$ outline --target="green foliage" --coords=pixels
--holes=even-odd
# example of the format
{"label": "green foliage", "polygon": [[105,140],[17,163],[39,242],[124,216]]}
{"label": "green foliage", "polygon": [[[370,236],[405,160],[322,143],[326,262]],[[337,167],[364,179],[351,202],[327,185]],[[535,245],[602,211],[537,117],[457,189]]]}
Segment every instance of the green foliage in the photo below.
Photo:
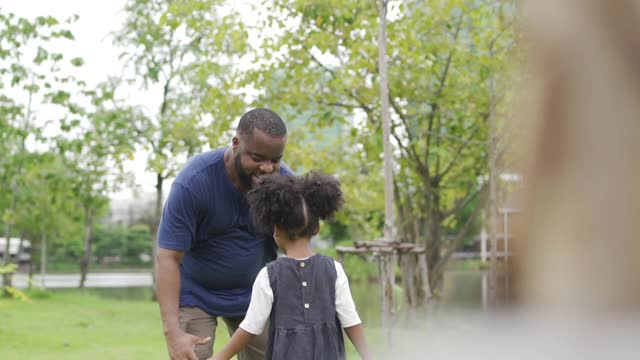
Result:
{"label": "green foliage", "polygon": [[[21,291],[11,286],[6,285],[2,287],[3,292],[2,293],[6,296],[13,298],[18,299],[25,302],[31,302],[31,299]],[[17,269],[17,264],[7,264],[5,265],[0,265],[0,274],[5,275],[10,275],[14,273]]]}
{"label": "green foliage", "polygon": [[[350,281],[367,283],[371,280],[377,279],[377,267],[376,263],[365,258],[355,255],[346,255],[342,264],[344,270]],[[315,249],[316,252],[334,258],[334,260],[339,260],[335,248],[326,248],[324,249]]]}
{"label": "green foliage", "polygon": [[[28,136],[35,145],[31,148],[48,149],[48,143],[42,135],[42,125],[37,122],[34,115],[36,108],[44,104],[55,104],[64,106],[71,99],[67,87],[77,82],[74,77],[63,73],[57,63],[64,59],[63,54],[56,52],[51,42],[74,38],[54,17],[37,17],[33,20],[17,17],[13,13],[0,13],[0,41],[2,45],[0,52],[0,115],[0,151],[3,155],[0,159],[0,187],[10,190],[0,192],[0,210],[4,227],[4,236],[7,237],[22,233],[40,234],[42,228],[63,223],[64,212],[58,212],[51,207],[52,199],[61,200],[60,191],[55,196],[47,184],[52,168],[49,163],[55,164],[53,153],[31,151],[26,145]],[[29,49],[35,49],[34,57],[30,57]]]}
{"label": "green foliage", "polygon": [[43,300],[51,298],[52,295],[51,292],[45,289],[38,287],[32,286],[23,292],[28,297],[33,300]]}
{"label": "green foliage", "polygon": [[233,65],[245,52],[247,35],[235,12],[226,14],[220,10],[221,1],[206,1],[130,0],[125,7],[127,19],[123,28],[115,34],[115,43],[123,49],[122,56],[135,72],[134,81],[147,86],[158,84],[164,88],[159,112],[151,115],[143,125],[137,128],[144,147],[150,151],[147,163],[148,170],[156,174],[162,179],[174,176],[184,160],[184,156],[190,156],[200,151],[205,144],[218,145],[220,137],[240,115],[245,106],[240,95],[234,89],[236,76]]}
{"label": "green foliage", "polygon": [[15,264],[8,264],[4,265],[0,265],[0,274],[11,274],[15,272],[17,268],[17,265]]}
{"label": "green foliage", "polygon": [[96,228],[93,241],[95,246],[94,255],[99,258],[121,256],[126,251],[125,230],[122,226],[109,226],[101,225]]}
{"label": "green foliage", "polygon": [[149,244],[152,240],[152,235],[149,226],[141,224],[139,225],[135,225],[127,229],[126,235],[126,243],[127,245],[125,253],[125,257],[131,260],[135,260],[137,261],[140,254],[149,252]]}
{"label": "green foliage", "polygon": [[[481,180],[487,173],[488,117],[490,113],[490,77],[495,80],[494,99],[503,99],[505,90],[503,73],[515,43],[512,23],[515,13],[512,1],[416,1],[390,2],[387,45],[392,139],[396,166],[394,183],[398,236],[427,246],[430,255],[429,264],[435,279],[451,253],[474,227],[464,225],[466,220],[474,222],[479,212],[467,213],[473,204],[476,209],[485,185]],[[264,2],[263,27],[274,26],[278,35],[263,39],[264,66],[247,74],[245,81],[264,91],[257,102],[268,104],[285,115],[285,120],[301,123],[305,130],[292,133],[286,161],[297,169],[321,168],[338,175],[344,187],[347,200],[344,218],[338,219],[356,230],[350,234],[356,240],[376,238],[382,229],[382,146],[378,74],[378,11],[372,2],[366,2],[277,0]],[[339,127],[336,143],[328,145],[317,139]],[[451,231],[459,232],[450,239],[446,234]],[[500,101],[496,112],[504,107]]]}
{"label": "green foliage", "polygon": [[11,298],[17,299],[24,302],[31,303],[32,301],[25,293],[13,287],[9,286],[4,286],[3,289],[6,294]]}
{"label": "green foliage", "polygon": [[116,257],[126,263],[132,263],[139,262],[139,255],[143,253],[149,254],[151,238],[151,234],[148,225],[137,225],[127,228],[117,225],[101,225],[97,227],[94,238],[95,254],[99,259],[106,257]]}
{"label": "green foliage", "polygon": [[[127,16],[124,26],[114,34],[114,43],[122,49],[121,57],[127,61],[127,68],[132,69],[135,75],[130,81],[147,87],[158,86],[163,89],[158,111],[146,115],[134,130],[142,147],[147,151],[146,168],[156,176],[156,191],[161,199],[164,180],[175,176],[186,159],[203,150],[206,146],[215,147],[228,140],[221,140],[244,109],[243,95],[237,89],[235,65],[247,50],[247,34],[237,12],[221,10],[222,0],[181,1],[161,0],[129,0],[124,8]],[[152,223],[154,237],[160,220],[161,204],[157,202]]]}
{"label": "green foliage", "polygon": [[[52,259],[79,260],[93,239],[96,256],[121,256],[131,261],[148,249],[153,233],[144,225],[126,229],[102,227],[92,236],[96,221],[107,212],[108,194],[131,185],[122,165],[139,149],[148,151],[147,170],[157,175],[159,189],[164,180],[174,176],[186,158],[206,148],[227,143],[233,124],[246,109],[247,91],[258,94],[252,106],[267,106],[281,114],[289,126],[289,141],[284,161],[298,173],[316,169],[335,175],[342,183],[347,205],[333,222],[324,223],[321,236],[339,243],[377,238],[382,235],[383,203],[382,147],[377,56],[378,12],[373,2],[328,0],[321,2],[294,0],[265,1],[260,19],[254,24],[219,0],[128,0],[125,23],[113,36],[132,78],[120,79],[107,78],[95,87],[60,69],[82,67],[83,58],[69,58],[58,52],[52,41],[73,41],[74,35],[65,27],[78,19],[76,15],[63,22],[47,15],[25,20],[7,12],[0,15],[0,187],[10,190],[0,192],[0,217],[6,233],[31,239],[37,252],[47,240]],[[516,55],[513,1],[411,0],[391,1],[388,22],[388,64],[395,171],[395,187],[398,235],[428,247],[430,270],[440,270],[452,250],[471,239],[482,221],[478,214],[487,174],[488,113],[503,114],[511,98],[505,74],[509,57]],[[119,94],[123,82],[161,89],[158,110],[137,108]],[[60,129],[53,138],[45,125],[36,121],[36,109],[46,104],[65,114],[52,120]],[[376,269],[352,256],[345,263],[356,278],[364,278]],[[247,26],[262,30],[260,49],[249,47]],[[240,72],[236,65],[253,56],[249,71]]]}

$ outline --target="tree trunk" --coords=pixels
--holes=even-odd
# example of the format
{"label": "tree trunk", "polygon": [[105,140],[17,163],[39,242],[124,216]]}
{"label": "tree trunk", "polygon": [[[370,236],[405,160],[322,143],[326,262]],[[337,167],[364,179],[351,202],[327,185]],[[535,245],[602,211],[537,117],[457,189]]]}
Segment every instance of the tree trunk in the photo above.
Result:
{"label": "tree trunk", "polygon": [[[379,7],[378,63],[380,82],[381,112],[381,118],[383,134],[384,162],[385,217],[384,226],[384,236],[386,241],[394,241],[394,220],[393,205],[394,201],[393,184],[393,162],[390,138],[389,88],[388,90],[386,47],[386,30],[387,0],[380,0]],[[385,259],[384,264],[379,264],[379,274],[384,285],[382,290],[383,294],[383,327],[386,331],[386,335],[389,348],[391,348],[391,342],[392,312],[394,301],[394,283],[395,278],[394,273],[396,256],[390,256],[382,255],[380,259]],[[386,284],[388,278],[390,283]]]}
{"label": "tree trunk", "polygon": [[[5,223],[5,233],[4,237],[6,240],[3,258],[3,265],[9,265],[10,261],[10,238],[11,226],[10,220]],[[9,273],[2,274],[2,286],[11,286],[11,277]]]}
{"label": "tree trunk", "polygon": [[444,269],[439,264],[443,260],[441,254],[441,245],[442,241],[441,236],[441,214],[435,209],[434,209],[432,204],[427,226],[428,236],[427,256],[426,260],[429,267],[428,271],[429,273],[429,285],[430,289],[438,291],[440,290],[443,283],[443,271],[440,270],[436,271],[437,268]]}
{"label": "tree trunk", "polygon": [[[43,229],[42,233],[41,242],[41,270],[40,268],[41,274],[41,287],[46,290],[46,279],[45,281],[46,273],[46,265],[47,253],[46,234]],[[33,264],[33,260],[32,258],[32,262]]]}
{"label": "tree trunk", "polygon": [[85,225],[85,236],[84,240],[85,248],[85,252],[80,264],[81,276],[79,288],[84,288],[85,283],[88,272],[91,259],[92,255],[92,217],[91,210],[85,207],[85,217],[84,221]]}
{"label": "tree trunk", "polygon": [[[157,173],[156,192],[156,198],[154,218],[152,224],[152,245],[151,243],[152,251],[152,261],[155,265],[156,256],[157,252],[157,244],[158,232],[162,211],[163,183],[164,179],[161,173]],[[155,301],[157,300],[156,287],[156,281],[155,266],[152,266],[152,300]]]}
{"label": "tree trunk", "polygon": [[400,258],[400,267],[402,274],[402,281],[404,289],[405,301],[409,308],[415,308],[418,302],[418,290],[416,285],[417,275],[416,271],[417,267],[417,263],[416,258],[413,254],[403,254]]}
{"label": "tree trunk", "polygon": [[34,261],[32,257],[31,257],[29,261],[28,267],[28,287],[32,289],[34,270],[35,272],[34,265]]}
{"label": "tree trunk", "polygon": [[15,261],[19,266],[20,262],[20,254],[22,254],[24,246],[24,242],[25,234],[24,229],[20,234],[19,243],[16,255]]}
{"label": "tree trunk", "polygon": [[432,292],[430,284],[428,280],[429,278],[429,264],[427,258],[427,252],[418,254],[418,272],[417,270],[418,278],[416,281],[418,292],[418,297],[419,301],[417,305],[420,306],[426,306],[432,297]]}
{"label": "tree trunk", "polygon": [[489,214],[488,220],[490,248],[490,262],[489,285],[489,303],[494,305],[497,300],[497,238],[496,229],[497,211],[496,156],[496,142],[497,138],[496,129],[496,121],[494,111],[494,83],[493,76],[490,76],[489,81],[489,206],[488,210]]}
{"label": "tree trunk", "polygon": [[379,292],[382,315],[382,322],[387,342],[387,347],[391,349],[392,343],[392,327],[393,319],[394,299],[395,275],[394,273],[396,257],[395,255],[384,253],[374,254],[377,260],[379,279],[378,278],[380,288]]}
{"label": "tree trunk", "polygon": [[[10,254],[11,231],[12,219],[7,219],[5,226],[5,232],[4,237],[6,240],[3,259],[3,265],[9,265],[11,261]],[[16,181],[14,176],[11,183],[12,195],[10,214],[12,217],[15,212],[16,208]],[[3,286],[12,286],[12,273],[6,273],[2,275],[3,283],[2,281]]]}

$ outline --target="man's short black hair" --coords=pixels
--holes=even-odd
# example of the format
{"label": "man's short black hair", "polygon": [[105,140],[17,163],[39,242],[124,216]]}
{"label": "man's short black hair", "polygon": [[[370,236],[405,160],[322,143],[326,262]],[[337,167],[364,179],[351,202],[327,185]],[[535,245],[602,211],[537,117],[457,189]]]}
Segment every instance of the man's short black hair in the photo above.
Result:
{"label": "man's short black hair", "polygon": [[275,137],[284,137],[287,133],[286,126],[284,122],[277,113],[269,109],[263,108],[257,108],[249,111],[242,116],[237,127],[237,135],[246,135],[253,136],[253,129],[258,129],[268,135]]}

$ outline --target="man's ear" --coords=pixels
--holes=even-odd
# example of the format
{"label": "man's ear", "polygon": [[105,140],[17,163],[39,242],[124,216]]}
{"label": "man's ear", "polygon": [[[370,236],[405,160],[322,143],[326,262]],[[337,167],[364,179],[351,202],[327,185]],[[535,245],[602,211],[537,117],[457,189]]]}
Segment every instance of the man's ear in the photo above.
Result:
{"label": "man's ear", "polygon": [[239,140],[238,136],[234,136],[232,139],[232,149],[235,155],[236,152],[237,153],[239,146]]}
{"label": "man's ear", "polygon": [[276,225],[274,225],[274,235],[273,233],[274,238],[280,238],[281,234],[283,233],[281,229]]}

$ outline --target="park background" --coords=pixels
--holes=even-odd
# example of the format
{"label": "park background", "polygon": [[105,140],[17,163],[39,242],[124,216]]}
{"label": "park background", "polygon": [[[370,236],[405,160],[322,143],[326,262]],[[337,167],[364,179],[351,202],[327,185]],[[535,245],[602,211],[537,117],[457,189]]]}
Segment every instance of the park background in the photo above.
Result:
{"label": "park background", "polygon": [[[288,123],[288,142],[284,162],[298,174],[315,168],[336,176],[342,183],[347,205],[334,221],[325,223],[313,242],[317,251],[343,261],[368,337],[376,350],[401,349],[407,358],[425,358],[417,333],[431,339],[459,337],[498,307],[507,308],[517,300],[518,250],[525,247],[513,229],[522,222],[523,192],[532,187],[522,158],[528,154],[521,145],[527,128],[517,110],[523,90],[535,79],[524,60],[529,45],[522,25],[529,15],[511,0],[414,0],[380,1],[222,0],[0,1],[0,210],[3,294],[0,298],[0,359],[130,359],[167,357],[158,308],[154,301],[152,268],[155,232],[172,179],[191,155],[229,144],[239,117],[251,107],[269,107]],[[229,336],[220,330],[216,348]]]}

